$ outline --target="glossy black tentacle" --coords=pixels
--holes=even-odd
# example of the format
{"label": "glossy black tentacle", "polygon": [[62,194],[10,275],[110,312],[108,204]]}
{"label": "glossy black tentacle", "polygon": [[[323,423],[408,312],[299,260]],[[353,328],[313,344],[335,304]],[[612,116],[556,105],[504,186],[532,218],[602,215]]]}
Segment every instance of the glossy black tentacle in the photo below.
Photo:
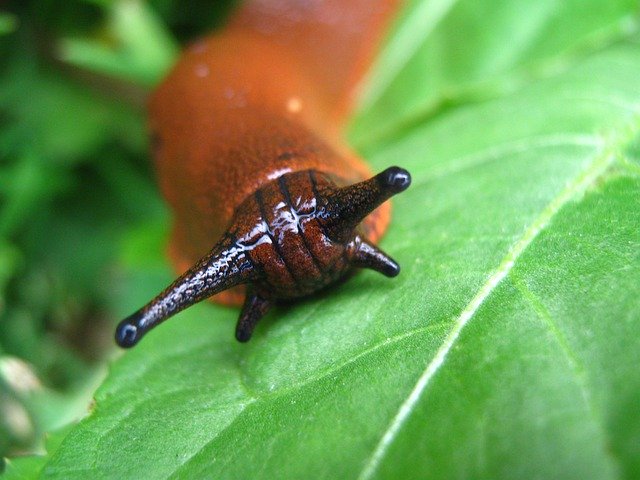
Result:
{"label": "glossy black tentacle", "polygon": [[251,280],[255,275],[255,270],[245,248],[238,244],[230,237],[225,237],[205,256],[149,303],[133,314],[122,321],[117,327],[115,337],[117,344],[124,348],[130,348],[139,342],[143,335],[163,321],[184,309],[213,295],[234,286]]}
{"label": "glossy black tentacle", "polygon": [[369,214],[376,208],[392,196],[405,190],[410,186],[411,178],[409,172],[399,167],[391,167],[365,181],[337,189],[326,196],[326,203],[321,207],[324,211],[319,212],[318,218],[322,221],[325,230],[335,240],[342,241],[348,238],[355,227]]}
{"label": "glossy black tentacle", "polygon": [[252,291],[248,291],[243,307],[236,326],[235,336],[238,341],[243,343],[249,341],[258,322],[268,311],[273,303]]}
{"label": "glossy black tentacle", "polygon": [[351,264],[356,267],[372,269],[388,277],[396,277],[400,272],[400,266],[388,255],[369,242],[361,239],[356,250],[352,257]]}

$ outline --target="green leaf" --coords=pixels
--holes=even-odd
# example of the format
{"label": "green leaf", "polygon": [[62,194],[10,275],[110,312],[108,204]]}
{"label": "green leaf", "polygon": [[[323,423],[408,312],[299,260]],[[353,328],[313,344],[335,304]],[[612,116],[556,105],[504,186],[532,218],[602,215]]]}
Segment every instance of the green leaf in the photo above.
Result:
{"label": "green leaf", "polygon": [[[19,457],[6,460],[5,470],[2,474],[3,480],[27,480],[36,477],[46,463],[48,457],[45,455],[33,455],[31,456]],[[56,451],[71,428],[72,427],[68,426],[66,428],[59,430],[52,434],[48,434],[46,440],[46,452],[49,455]]]}
{"label": "green leaf", "polygon": [[599,49],[638,28],[638,4],[636,0],[562,0],[543,0],[532,2],[525,0],[511,0],[507,2],[438,0],[412,0],[406,7],[395,33],[382,53],[375,73],[363,92],[363,112],[353,129],[352,136],[359,145],[374,144],[394,138],[403,127],[421,123],[447,106],[503,94],[530,80],[532,76],[546,75],[566,67],[569,62],[586,51]]}
{"label": "green leaf", "polygon": [[15,16],[8,13],[0,12],[0,36],[5,35],[11,33],[16,30],[17,24],[17,20]]}
{"label": "green leaf", "polygon": [[[519,24],[503,29],[490,28],[497,21],[552,25],[533,37],[513,67],[562,58],[561,68],[536,73],[505,90],[502,79],[476,74],[493,94],[471,100],[463,93],[429,120],[403,128],[404,107],[395,115],[372,107],[361,122],[395,124],[395,134],[381,142],[373,131],[366,153],[378,170],[395,162],[412,171],[414,184],[394,201],[394,221],[382,244],[403,266],[402,274],[392,281],[365,271],[331,292],[273,311],[261,324],[251,342],[241,346],[232,339],[237,310],[203,304],[186,311],[150,333],[136,349],[122,354],[95,396],[95,409],[68,434],[41,471],[43,478],[488,478],[531,478],[596,479],[635,478],[640,470],[640,295],[640,37],[613,27],[620,3],[588,1],[594,10],[572,1],[533,17],[521,12],[502,19],[474,14],[485,2],[460,1],[441,13],[442,22],[425,34],[425,45],[442,42],[446,33],[484,32],[487,42],[465,41],[464,58],[477,58],[477,72],[489,71],[511,41]],[[429,74],[456,93],[459,79],[446,78],[441,67]],[[397,96],[398,105],[405,106],[423,91],[415,85]],[[608,31],[606,38],[579,52],[575,47],[592,34]],[[425,68],[419,56],[410,58],[406,71]],[[511,13],[526,4],[515,1],[499,3]],[[395,38],[407,36],[399,25]],[[466,18],[462,31],[456,18]]]}
{"label": "green leaf", "polygon": [[[0,127],[0,154],[7,157],[14,155],[29,157],[31,163],[39,163],[39,175],[34,173],[34,178],[43,177],[55,184],[60,183],[56,177],[64,173],[50,168],[88,161],[100,145],[116,140],[133,147],[145,143],[141,139],[144,129],[140,114],[122,102],[109,102],[90,89],[46,68],[39,68],[33,52],[27,47],[28,42],[18,43],[13,51],[14,58],[6,70],[6,75],[0,78]],[[0,177],[0,193],[19,186],[7,186]],[[4,176],[4,163],[0,168],[0,175]]]}
{"label": "green leaf", "polygon": [[105,6],[110,14],[107,29],[111,42],[105,40],[69,39],[61,43],[61,57],[69,63],[101,73],[137,82],[143,85],[152,86],[158,82],[174,62],[177,52],[177,47],[173,39],[150,8],[141,0],[119,0]]}

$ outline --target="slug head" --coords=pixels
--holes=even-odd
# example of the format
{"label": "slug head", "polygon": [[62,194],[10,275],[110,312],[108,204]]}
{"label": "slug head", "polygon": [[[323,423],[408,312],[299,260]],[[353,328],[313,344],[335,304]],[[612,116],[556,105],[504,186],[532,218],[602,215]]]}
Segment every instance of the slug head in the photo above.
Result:
{"label": "slug head", "polygon": [[317,171],[305,171],[288,173],[264,185],[238,206],[227,232],[212,250],[153,300],[118,325],[116,332],[116,342],[123,348],[132,347],[153,327],[187,307],[219,292],[240,284],[247,284],[247,295],[236,329],[236,338],[243,342],[249,340],[257,322],[277,300],[298,298],[315,292],[335,282],[357,267],[373,269],[389,277],[396,276],[401,269],[396,262],[368,241],[357,227],[363,219],[384,201],[409,187],[412,179],[407,171],[398,167],[392,167],[365,181],[345,187],[338,187],[330,176]]}

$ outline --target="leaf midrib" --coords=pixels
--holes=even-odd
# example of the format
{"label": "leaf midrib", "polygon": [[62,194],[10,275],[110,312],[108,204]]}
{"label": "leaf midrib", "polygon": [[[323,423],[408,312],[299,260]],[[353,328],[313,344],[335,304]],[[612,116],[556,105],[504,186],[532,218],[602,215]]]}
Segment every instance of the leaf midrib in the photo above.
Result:
{"label": "leaf midrib", "polygon": [[453,327],[432,359],[427,365],[409,395],[402,404],[381,437],[372,454],[366,462],[359,476],[359,480],[367,480],[373,477],[391,445],[406,422],[428,386],[445,362],[449,353],[456,343],[462,331],[484,303],[513,268],[516,262],[544,229],[548,226],[559,211],[567,204],[578,197],[598,180],[618,159],[618,152],[631,142],[634,132],[640,131],[640,115],[636,115],[626,128],[616,129],[627,134],[619,137],[609,136],[609,145],[598,152],[582,171],[548,204],[525,231],[518,241],[512,246],[493,273],[482,286],[456,319]]}

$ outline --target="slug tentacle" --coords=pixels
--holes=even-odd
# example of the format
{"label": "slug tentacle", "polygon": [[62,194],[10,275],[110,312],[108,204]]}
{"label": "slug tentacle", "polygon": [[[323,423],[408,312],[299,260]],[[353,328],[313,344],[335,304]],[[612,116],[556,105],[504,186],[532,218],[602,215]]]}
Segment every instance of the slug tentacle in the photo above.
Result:
{"label": "slug tentacle", "polygon": [[360,240],[352,257],[351,263],[354,267],[367,268],[378,272],[390,278],[397,276],[400,272],[400,266],[392,258],[372,244],[364,240]]}
{"label": "slug tentacle", "polygon": [[257,273],[248,255],[247,249],[237,243],[231,236],[227,235],[205,256],[195,265],[182,275],[154,299],[135,313],[120,322],[116,330],[115,338],[118,345],[124,348],[129,348],[137,344],[146,333],[160,323],[184,309],[217,293],[257,277]]}
{"label": "slug tentacle", "polygon": [[335,190],[326,196],[326,203],[319,215],[325,229],[331,237],[340,240],[346,239],[357,225],[376,208],[392,196],[405,190],[410,186],[411,176],[407,171],[399,167],[389,167],[389,168],[369,179],[362,182]]}
{"label": "slug tentacle", "polygon": [[267,313],[271,306],[271,302],[250,290],[247,294],[241,313],[236,326],[236,330],[235,334],[236,338],[239,342],[247,342],[251,337],[254,329],[260,319]]}
{"label": "slug tentacle", "polygon": [[[197,263],[150,303],[117,325],[116,342],[123,347],[133,347],[150,329],[188,306],[231,288],[211,300],[236,306],[246,292],[244,305],[236,327],[236,340],[247,342],[257,324],[273,304],[307,296],[341,280],[357,268],[371,268],[391,278],[399,273],[399,265],[374,245],[384,233],[390,221],[390,207],[383,202],[410,186],[410,173],[394,166],[371,178],[369,167],[344,144],[343,129],[361,82],[392,17],[401,4],[398,0],[320,0],[245,0],[229,20],[225,28],[189,47],[150,99],[149,109],[156,167],[163,194],[173,210],[175,221],[171,246],[172,257],[179,272],[194,261]],[[216,241],[216,247],[202,257]]]}

